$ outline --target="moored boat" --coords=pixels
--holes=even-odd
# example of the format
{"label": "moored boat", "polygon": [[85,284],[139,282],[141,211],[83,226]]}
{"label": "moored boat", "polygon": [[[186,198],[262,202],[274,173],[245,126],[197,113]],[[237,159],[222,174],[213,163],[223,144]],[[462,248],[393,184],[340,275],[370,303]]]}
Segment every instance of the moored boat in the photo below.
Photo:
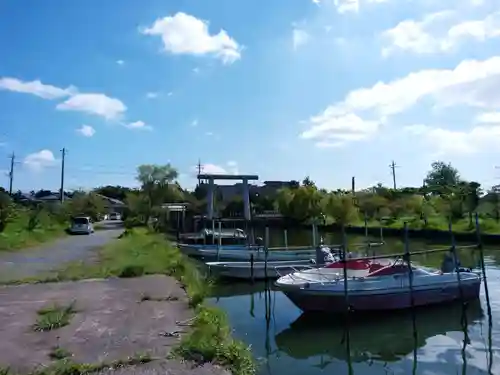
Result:
{"label": "moored boat", "polygon": [[348,307],[354,311],[397,310],[406,308],[451,302],[462,298],[464,301],[477,299],[479,295],[481,280],[479,275],[469,270],[462,270],[458,272],[435,272],[422,268],[412,266],[412,278],[408,265],[399,258],[394,261],[379,262],[368,259],[347,260],[345,265],[347,282],[346,289],[344,274],[344,265],[342,261],[336,262],[321,269],[295,272],[282,277],[277,280],[275,285],[298,307],[304,311],[345,312]]}
{"label": "moored boat", "polygon": [[[220,261],[250,261],[252,257],[255,262],[260,261],[265,261],[266,257],[266,252],[264,247],[256,246],[232,247],[231,245],[223,246],[196,246],[179,244],[178,246],[182,253],[192,256],[213,259]],[[267,261],[291,261],[308,260],[315,257],[316,249],[311,247],[296,247],[292,248],[284,248],[267,251]],[[331,249],[332,253],[338,251],[338,249]]]}
{"label": "moored boat", "polygon": [[293,260],[289,261],[272,261],[264,262],[260,261],[254,262],[245,261],[239,262],[207,262],[206,264],[209,268],[211,274],[218,277],[251,280],[276,279],[284,275],[304,269],[310,269],[314,266],[314,262],[311,260]]}

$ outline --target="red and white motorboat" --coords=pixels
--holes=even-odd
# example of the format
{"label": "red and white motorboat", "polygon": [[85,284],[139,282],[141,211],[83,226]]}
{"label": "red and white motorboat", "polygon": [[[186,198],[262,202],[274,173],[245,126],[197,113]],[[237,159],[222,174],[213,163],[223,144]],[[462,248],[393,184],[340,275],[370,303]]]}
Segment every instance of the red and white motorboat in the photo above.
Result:
{"label": "red and white motorboat", "polygon": [[345,265],[347,280],[347,299],[345,294],[344,273],[344,265],[342,261],[335,262],[323,268],[306,270],[289,274],[278,279],[275,284],[297,307],[304,311],[314,311],[345,312],[348,306],[354,311],[391,310],[451,302],[462,298],[466,300],[478,299],[481,281],[480,275],[462,268],[458,274],[461,282],[458,281],[457,272],[447,272],[431,271],[423,268],[412,266],[412,285],[410,289],[410,271],[406,262],[399,258],[395,260],[377,261],[369,259],[348,259]]}

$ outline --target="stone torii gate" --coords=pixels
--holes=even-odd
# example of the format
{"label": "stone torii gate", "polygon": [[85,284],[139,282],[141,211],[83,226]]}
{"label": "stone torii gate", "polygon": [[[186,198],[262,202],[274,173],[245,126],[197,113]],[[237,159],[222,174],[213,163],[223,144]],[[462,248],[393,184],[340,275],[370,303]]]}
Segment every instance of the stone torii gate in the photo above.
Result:
{"label": "stone torii gate", "polygon": [[245,220],[251,220],[250,199],[249,190],[249,186],[248,181],[253,181],[258,180],[259,177],[256,175],[240,175],[218,174],[198,174],[198,179],[203,180],[208,180],[207,203],[207,218],[212,221],[214,217],[214,197],[215,187],[214,180],[238,180],[242,181],[243,185],[243,192],[242,192],[244,207],[244,216]]}

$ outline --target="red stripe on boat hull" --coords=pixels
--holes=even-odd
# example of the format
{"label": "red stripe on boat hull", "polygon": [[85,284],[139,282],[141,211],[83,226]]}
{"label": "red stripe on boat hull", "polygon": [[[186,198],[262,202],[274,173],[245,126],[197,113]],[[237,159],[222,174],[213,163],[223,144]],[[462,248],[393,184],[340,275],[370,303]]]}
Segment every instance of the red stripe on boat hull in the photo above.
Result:
{"label": "red stripe on boat hull", "polygon": [[[364,295],[353,295],[348,297],[348,303],[353,311],[369,311],[398,310],[412,307],[411,296],[409,292],[399,292],[395,293]],[[303,311],[330,312],[346,312],[346,300],[344,295],[325,295],[308,293],[302,290],[296,292],[287,290],[283,293],[299,308]],[[461,299],[460,289],[456,286],[450,286],[441,290],[431,289],[413,291],[413,307],[423,306],[447,303]],[[469,301],[479,298],[480,286],[481,284],[479,280],[477,283],[469,283],[466,285],[462,285],[463,301]]]}

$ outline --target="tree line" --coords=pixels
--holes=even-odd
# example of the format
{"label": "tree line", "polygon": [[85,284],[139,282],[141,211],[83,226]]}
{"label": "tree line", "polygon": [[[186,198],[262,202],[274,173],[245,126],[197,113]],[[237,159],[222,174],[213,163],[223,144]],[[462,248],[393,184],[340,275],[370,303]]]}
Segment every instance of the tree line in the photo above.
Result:
{"label": "tree line", "polygon": [[[301,181],[291,181],[287,187],[266,195],[255,193],[250,196],[252,213],[256,214],[268,211],[277,211],[282,214],[284,220],[294,223],[335,223],[341,225],[360,225],[365,221],[391,226],[402,225],[403,220],[415,228],[435,228],[446,229],[449,220],[462,225],[463,229],[473,228],[473,213],[479,213],[482,219],[495,223],[500,221],[500,186],[496,186],[485,192],[478,182],[466,181],[450,163],[434,162],[422,186],[393,189],[380,184],[366,189],[355,191],[339,189],[329,191],[318,187],[308,176]],[[66,222],[71,215],[88,215],[96,219],[105,211],[105,202],[95,193],[126,202],[124,217],[128,226],[149,224],[152,219],[160,225],[165,223],[165,212],[162,206],[166,203],[184,202],[189,204],[188,208],[192,214],[204,214],[206,210],[206,184],[200,184],[192,191],[184,190],[177,181],[178,172],[171,164],[161,165],[142,165],[137,168],[138,188],[118,186],[107,186],[99,187],[90,192],[70,192],[72,199],[61,205],[23,205],[16,203],[14,198],[0,191],[0,232],[4,229],[20,209],[27,218],[27,227],[32,227],[29,218],[33,218],[32,223],[40,222],[37,218],[48,215],[58,222]],[[215,204],[219,217],[243,216],[243,201],[239,196],[226,203],[216,191]],[[34,194],[43,195],[45,190]]]}

